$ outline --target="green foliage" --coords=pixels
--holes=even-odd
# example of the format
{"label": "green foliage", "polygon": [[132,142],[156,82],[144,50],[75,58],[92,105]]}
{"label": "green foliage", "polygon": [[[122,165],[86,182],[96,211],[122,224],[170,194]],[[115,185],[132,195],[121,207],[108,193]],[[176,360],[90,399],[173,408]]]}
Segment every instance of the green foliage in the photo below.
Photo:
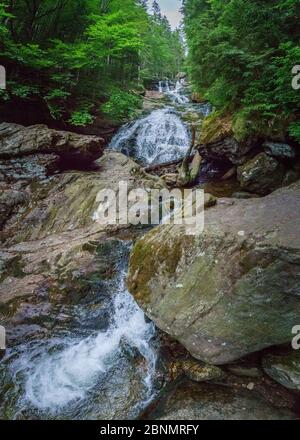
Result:
{"label": "green foliage", "polygon": [[[142,0],[7,0],[5,4],[0,3],[0,63],[8,67],[9,84],[5,95],[0,94],[0,100],[18,99],[39,99],[47,104],[50,113],[55,119],[64,118],[75,125],[90,124],[93,118],[91,111],[80,107],[70,115],[67,110],[74,107],[74,103],[86,102],[94,108],[109,98],[105,111],[116,119],[122,120],[131,116],[138,105],[136,98],[127,92],[134,88],[142,87],[145,79],[168,76],[173,78],[180,69],[184,56],[180,32],[172,31],[166,19],[159,12],[153,16],[147,13],[146,2]],[[111,90],[120,90],[114,93],[110,96]],[[118,107],[113,110],[112,105]]]}
{"label": "green foliage", "polygon": [[83,109],[76,111],[73,112],[68,122],[72,125],[77,126],[86,126],[92,124],[94,120],[94,117],[90,114],[88,110],[83,108]]}
{"label": "green foliage", "polygon": [[10,83],[11,93],[14,96],[22,98],[28,98],[33,95],[37,93],[37,91],[36,87],[28,85],[17,83]]}
{"label": "green foliage", "polygon": [[204,94],[218,109],[239,114],[239,127],[244,126],[242,133],[257,131],[265,135],[276,135],[300,113],[300,94],[292,88],[292,67],[300,62],[300,29],[299,25],[300,15],[300,0],[184,0],[185,28],[189,48],[188,65],[195,90]]}
{"label": "green foliage", "polygon": [[102,111],[110,118],[115,121],[121,122],[125,120],[131,119],[135,117],[138,109],[141,108],[141,99],[139,96],[119,90],[115,89],[111,93],[109,100],[102,107]]}
{"label": "green foliage", "polygon": [[289,133],[294,139],[300,143],[300,123],[298,122],[294,122],[296,123],[291,123],[289,127]]}

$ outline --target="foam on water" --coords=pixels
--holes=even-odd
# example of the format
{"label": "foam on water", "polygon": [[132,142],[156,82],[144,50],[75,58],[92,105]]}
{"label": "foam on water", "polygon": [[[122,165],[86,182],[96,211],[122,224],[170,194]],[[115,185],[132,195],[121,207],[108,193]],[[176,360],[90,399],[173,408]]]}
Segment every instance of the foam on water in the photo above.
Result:
{"label": "foam on water", "polygon": [[155,328],[153,324],[146,321],[143,313],[125,287],[126,267],[123,267],[119,273],[118,278],[114,284],[119,286],[112,302],[111,321],[107,330],[80,340],[62,338],[61,341],[53,339],[46,350],[43,344],[37,344],[33,349],[25,348],[22,355],[15,360],[12,367],[16,376],[23,375],[25,394],[23,398],[23,406],[27,403],[40,410],[47,410],[54,413],[71,403],[85,398],[87,394],[98,382],[100,377],[116,365],[119,360],[121,343],[125,342],[132,348],[136,349],[146,362],[147,369],[143,378],[145,391],[142,397],[144,404],[151,400],[153,393],[153,378],[155,373],[156,357],[156,351],[150,343],[155,333]]}
{"label": "foam on water", "polygon": [[151,114],[121,128],[111,142],[110,147],[111,148],[133,157],[145,164],[157,164],[179,159],[183,157],[188,148],[190,140],[190,136],[188,128],[172,108],[168,107],[163,109],[155,110]]}
{"label": "foam on water", "polygon": [[170,89],[168,86],[168,90],[166,92],[167,96],[170,98],[173,103],[182,105],[187,104],[189,103],[189,99],[188,97],[184,95],[184,82],[182,81],[177,81],[174,89]]}

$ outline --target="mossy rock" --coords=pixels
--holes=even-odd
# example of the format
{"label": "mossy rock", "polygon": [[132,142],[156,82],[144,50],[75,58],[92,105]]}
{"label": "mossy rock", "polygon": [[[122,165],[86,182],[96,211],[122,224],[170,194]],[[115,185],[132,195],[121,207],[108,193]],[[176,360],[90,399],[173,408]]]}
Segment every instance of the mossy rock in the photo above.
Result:
{"label": "mossy rock", "polygon": [[199,235],[188,236],[183,225],[161,225],[140,239],[133,249],[130,261],[128,285],[130,291],[148,316],[163,330],[183,344],[193,357],[210,364],[223,365],[265,348],[290,342],[292,326],[299,324],[300,308],[299,292],[300,278],[300,232],[299,228],[300,186],[299,182],[290,187],[279,190],[266,197],[246,200],[226,200],[205,211],[204,231],[199,230]]}
{"label": "mossy rock", "polygon": [[204,119],[201,131],[200,138],[200,144],[210,144],[216,142],[221,139],[232,136],[233,134],[232,119],[232,115],[225,115],[220,112],[215,112],[211,114],[211,115]]}

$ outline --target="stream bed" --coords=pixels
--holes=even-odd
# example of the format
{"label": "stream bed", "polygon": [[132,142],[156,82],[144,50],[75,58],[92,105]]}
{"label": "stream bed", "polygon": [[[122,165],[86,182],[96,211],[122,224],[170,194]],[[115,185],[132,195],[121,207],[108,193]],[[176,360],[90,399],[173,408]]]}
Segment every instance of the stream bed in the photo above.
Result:
{"label": "stream bed", "polygon": [[[158,354],[159,350],[155,326],[148,321],[127,290],[125,282],[131,243],[120,240],[114,240],[113,260],[115,261],[114,275],[106,280],[99,279],[96,295],[88,297],[76,304],[68,304],[53,306],[48,310],[46,305],[25,310],[24,314],[30,313],[37,323],[43,320],[48,323],[50,330],[47,335],[27,338],[8,348],[4,358],[0,363],[0,419],[135,419],[147,406],[157,393],[156,381]],[[178,106],[190,107],[189,99],[185,96],[183,84],[178,82],[174,88],[168,84],[159,86],[169,99],[169,103],[163,108],[157,109],[135,121],[122,127],[112,140],[110,148],[117,150],[145,164],[158,164],[183,157],[190,144],[190,132],[187,125],[181,118]],[[210,108],[205,105],[195,109],[205,117]]]}

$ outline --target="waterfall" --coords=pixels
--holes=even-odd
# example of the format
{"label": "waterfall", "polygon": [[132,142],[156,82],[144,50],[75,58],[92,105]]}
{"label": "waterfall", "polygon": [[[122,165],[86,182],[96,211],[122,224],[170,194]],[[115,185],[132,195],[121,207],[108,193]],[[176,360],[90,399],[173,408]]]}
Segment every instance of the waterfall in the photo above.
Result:
{"label": "waterfall", "polygon": [[175,88],[171,90],[169,88],[166,92],[166,93],[172,101],[173,103],[183,105],[189,103],[189,98],[183,94],[184,84],[182,80],[178,80],[176,83]]}
{"label": "waterfall", "polygon": [[110,147],[115,150],[120,151],[129,156],[131,156],[145,164],[156,164],[178,159],[182,158],[189,147],[190,135],[187,126],[180,118],[172,108],[165,108],[154,111],[149,115],[140,119],[133,123],[128,124],[121,128],[111,142]]}
{"label": "waterfall", "polygon": [[[156,362],[157,354],[152,344],[152,340],[155,334],[155,328],[153,324],[145,321],[145,316],[125,287],[128,256],[120,262],[116,277],[109,287],[113,290],[113,298],[109,308],[110,322],[107,329],[81,339],[71,335],[50,339],[46,344],[43,340],[32,346],[28,345],[23,347],[21,354],[10,364],[15,378],[23,378],[24,393],[20,407],[28,406],[52,414],[59,414],[63,408],[87,399],[94,389],[99,390],[102,381],[105,387],[106,375],[120,364],[124,344],[139,354],[145,360],[145,368],[140,375],[143,386],[143,391],[140,396],[139,410],[147,404],[153,396],[154,390],[153,381],[156,369]],[[86,319],[86,310],[83,315]]]}

